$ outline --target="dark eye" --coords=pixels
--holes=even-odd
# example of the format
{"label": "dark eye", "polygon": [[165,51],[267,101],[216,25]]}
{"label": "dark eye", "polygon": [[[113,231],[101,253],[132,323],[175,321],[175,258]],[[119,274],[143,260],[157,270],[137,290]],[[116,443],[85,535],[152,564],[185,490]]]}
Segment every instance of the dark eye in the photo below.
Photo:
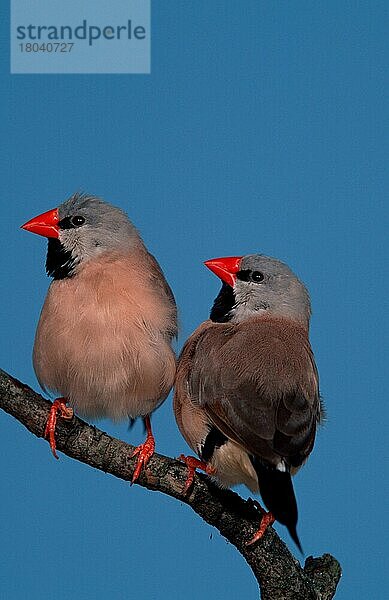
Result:
{"label": "dark eye", "polygon": [[264,274],[258,271],[253,271],[251,277],[252,281],[258,283],[263,281],[264,279]]}
{"label": "dark eye", "polygon": [[78,227],[82,226],[85,222],[85,218],[81,216],[75,216],[71,218],[71,222],[74,227]]}

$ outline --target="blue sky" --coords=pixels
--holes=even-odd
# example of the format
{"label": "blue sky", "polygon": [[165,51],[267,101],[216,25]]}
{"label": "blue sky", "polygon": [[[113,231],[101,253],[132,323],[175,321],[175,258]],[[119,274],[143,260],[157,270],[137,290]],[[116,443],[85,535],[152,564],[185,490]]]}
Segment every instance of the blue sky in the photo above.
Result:
{"label": "blue sky", "polygon": [[[0,295],[2,330],[0,366],[38,390],[30,359],[34,332],[48,284],[44,269],[46,242],[17,228],[29,218],[55,206],[79,188],[97,194],[125,209],[160,262],[175,293],[180,310],[181,327],[178,348],[207,314],[220,285],[201,261],[217,256],[262,252],[285,260],[309,286],[313,304],[312,335],[328,417],[307,465],[294,480],[300,508],[299,532],[306,554],[334,553],[345,570],[336,599],[387,598],[384,562],[388,552],[387,507],[387,359],[387,223],[387,114],[385,78],[387,67],[387,2],[239,2],[203,1],[152,3],[152,75],[9,75],[8,20],[2,19],[1,87],[1,179],[2,217],[0,221],[2,291]],[[0,414],[0,436],[2,448],[1,588],[7,600],[32,599],[66,599],[183,598],[256,598],[256,584],[247,565],[228,543],[180,503],[97,472],[62,455],[55,462],[46,443],[33,437],[10,417]],[[187,449],[176,427],[169,399],[153,418],[158,450],[174,457]],[[143,436],[140,424],[129,433],[126,426],[103,421],[99,426],[122,439],[139,443]],[[284,540],[290,542],[285,528],[278,528]]]}

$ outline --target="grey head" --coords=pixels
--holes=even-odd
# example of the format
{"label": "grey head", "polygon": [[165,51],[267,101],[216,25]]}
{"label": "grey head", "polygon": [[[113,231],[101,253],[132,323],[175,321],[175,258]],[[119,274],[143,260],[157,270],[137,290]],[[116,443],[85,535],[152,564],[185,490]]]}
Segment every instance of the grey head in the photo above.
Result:
{"label": "grey head", "polygon": [[277,259],[259,254],[245,255],[239,262],[239,270],[235,273],[233,288],[225,283],[214,305],[213,312],[217,306],[220,313],[223,296],[225,301],[224,312],[226,318],[218,320],[237,322],[262,314],[267,314],[294,319],[308,328],[311,311],[310,301],[308,291],[304,285],[286,264]]}
{"label": "grey head", "polygon": [[47,273],[57,279],[74,275],[81,264],[104,253],[113,251],[126,252],[137,246],[142,245],[142,241],[136,229],[127,216],[122,210],[96,197],[85,194],[76,193],[58,207],[58,239],[49,238],[46,266]]}

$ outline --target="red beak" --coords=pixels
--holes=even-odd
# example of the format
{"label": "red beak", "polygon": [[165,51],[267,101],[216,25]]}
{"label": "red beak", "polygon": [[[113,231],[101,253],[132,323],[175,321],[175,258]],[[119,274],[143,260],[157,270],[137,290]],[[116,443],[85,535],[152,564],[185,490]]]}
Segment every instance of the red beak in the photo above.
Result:
{"label": "red beak", "polygon": [[58,238],[59,236],[58,222],[59,222],[58,210],[59,209],[55,208],[33,218],[20,227],[21,228],[32,232],[45,237],[52,238]]}
{"label": "red beak", "polygon": [[218,258],[205,261],[205,265],[224,282],[233,287],[234,287],[236,280],[236,274],[239,270],[239,267],[242,257],[225,257],[221,258]]}

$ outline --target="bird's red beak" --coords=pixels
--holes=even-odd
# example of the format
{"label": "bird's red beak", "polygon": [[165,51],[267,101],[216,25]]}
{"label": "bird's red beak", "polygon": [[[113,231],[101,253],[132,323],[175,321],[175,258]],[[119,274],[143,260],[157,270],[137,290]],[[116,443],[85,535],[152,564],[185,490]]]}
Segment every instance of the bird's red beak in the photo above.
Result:
{"label": "bird's red beak", "polygon": [[45,237],[52,238],[58,238],[59,236],[58,222],[59,222],[58,210],[59,209],[55,208],[33,218],[21,226],[21,228],[32,232]]}
{"label": "bird's red beak", "polygon": [[205,261],[204,264],[215,274],[224,282],[233,287],[234,287],[236,280],[236,274],[239,270],[240,260],[241,262],[242,257],[225,257],[221,258],[218,258]]}

